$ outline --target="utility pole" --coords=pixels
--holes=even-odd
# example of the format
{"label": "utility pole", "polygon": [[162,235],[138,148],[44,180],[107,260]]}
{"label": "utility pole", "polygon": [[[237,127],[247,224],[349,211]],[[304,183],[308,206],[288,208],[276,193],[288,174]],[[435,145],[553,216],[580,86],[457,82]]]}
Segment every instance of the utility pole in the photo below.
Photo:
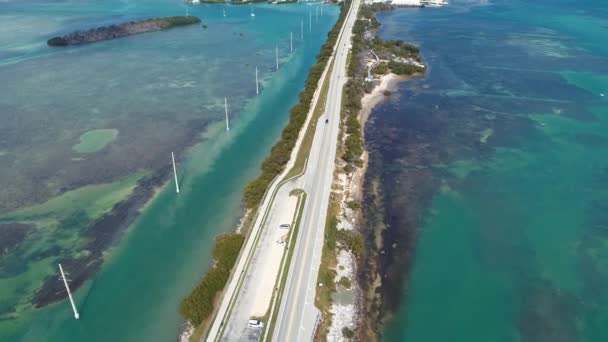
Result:
{"label": "utility pole", "polygon": [[179,189],[178,180],[176,171],[176,167],[175,163],[174,154],[175,153],[171,152],[172,161],[174,177],[176,188],[176,192],[178,195],[180,191]]}
{"label": "utility pole", "polygon": [[290,32],[290,53],[293,53],[293,32]]}
{"label": "utility pole", "polygon": [[256,95],[259,94],[259,90],[258,73],[258,68],[256,64],[255,70],[256,86]]}
{"label": "utility pole", "polygon": [[313,12],[309,11],[309,31],[313,30],[312,29],[312,13]]}
{"label": "utility pole", "polygon": [[70,289],[66,278],[63,270],[61,264],[58,264],[60,271],[62,280],[63,280],[71,305],[74,315],[75,319],[79,320],[79,314],[76,308]]}
{"label": "utility pole", "polygon": [[275,48],[276,62],[276,69],[278,72],[279,66],[278,51],[278,44]]}
{"label": "utility pole", "polygon": [[225,98],[225,109],[226,125],[226,129],[228,132],[230,128],[229,127],[229,119],[227,105],[227,98]]}
{"label": "utility pole", "polygon": [[301,39],[303,42],[303,20],[301,20]]}

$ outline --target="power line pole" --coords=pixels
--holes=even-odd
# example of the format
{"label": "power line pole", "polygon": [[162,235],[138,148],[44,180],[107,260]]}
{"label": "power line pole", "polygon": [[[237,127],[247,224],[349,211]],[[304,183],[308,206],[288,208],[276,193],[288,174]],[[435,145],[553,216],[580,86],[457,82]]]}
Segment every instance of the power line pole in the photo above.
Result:
{"label": "power line pole", "polygon": [[258,68],[256,64],[255,70],[256,86],[256,95],[259,94],[259,90],[258,73]]}
{"label": "power line pole", "polygon": [[176,188],[176,192],[178,195],[180,191],[179,188],[178,179],[177,177],[175,161],[174,157],[174,153],[172,152],[171,151],[172,162],[174,177]]}
{"label": "power line pole", "polygon": [[225,98],[225,109],[226,125],[226,129],[228,132],[230,128],[229,127],[229,119],[227,105],[227,98]]}
{"label": "power line pole", "polygon": [[74,315],[75,319],[79,320],[79,314],[76,308],[70,289],[64,272],[62,268],[61,264],[58,264],[60,271],[62,280],[63,280],[71,305]]}
{"label": "power line pole", "polygon": [[290,32],[290,53],[293,53],[293,32]]}
{"label": "power line pole", "polygon": [[278,51],[278,44],[275,48],[276,62],[276,69],[278,72],[279,66]]}

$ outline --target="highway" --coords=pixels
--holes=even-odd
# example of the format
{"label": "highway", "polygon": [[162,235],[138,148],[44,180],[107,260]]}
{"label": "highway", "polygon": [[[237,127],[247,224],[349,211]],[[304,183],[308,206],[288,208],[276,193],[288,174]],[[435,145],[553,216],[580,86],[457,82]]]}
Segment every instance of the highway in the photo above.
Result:
{"label": "highway", "polygon": [[[283,173],[272,182],[260,206],[259,212],[226,287],[223,297],[206,338],[207,341],[257,341],[271,326],[275,326],[272,341],[311,341],[319,313],[314,304],[316,283],[322,250],[325,224],[333,175],[340,121],[341,96],[345,79],[346,65],[352,30],[360,0],[354,0],[336,44],[333,57],[333,70],[325,70],[330,74],[325,116],[319,118],[306,168],[301,176],[286,182],[280,182],[294,165],[303,134],[299,138],[291,158]],[[294,197],[289,195],[292,189],[303,189],[308,195],[303,210],[303,214],[292,260],[279,309],[277,322],[268,322],[264,330],[247,327],[248,318],[262,316],[262,309],[270,306],[270,299],[276,285],[265,281],[274,272],[278,273],[278,264],[281,258],[276,254],[277,228],[280,223],[289,222],[296,215]],[[320,85],[313,98],[312,108],[316,106],[320,91]],[[307,126],[312,117],[312,110],[304,126]],[[287,205],[291,200],[293,205]]]}
{"label": "highway", "polygon": [[326,119],[321,117],[317,127],[306,171],[304,175],[304,190],[308,195],[304,210],[295,252],[290,266],[287,280],[272,340],[277,342],[290,341],[311,341],[314,336],[316,324],[320,314],[314,303],[317,284],[317,279],[323,245],[325,225],[333,175],[339,131],[342,94],[345,78],[347,58],[351,40],[352,28],[357,16],[360,0],[354,0],[338,40],[334,54],[334,66],[331,72],[328,96],[326,106],[327,124],[320,123]]}

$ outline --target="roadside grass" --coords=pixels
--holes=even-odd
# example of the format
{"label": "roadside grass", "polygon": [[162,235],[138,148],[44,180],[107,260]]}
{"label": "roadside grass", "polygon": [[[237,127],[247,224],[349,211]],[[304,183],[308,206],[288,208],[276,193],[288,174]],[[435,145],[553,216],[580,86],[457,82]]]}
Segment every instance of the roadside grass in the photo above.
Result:
{"label": "roadside grass", "polygon": [[335,268],[337,264],[337,239],[336,241],[339,206],[332,193],[328,210],[328,214],[326,222],[324,242],[318,276],[316,293],[315,304],[321,313],[321,317],[315,338],[316,341],[323,341],[327,340],[327,335],[332,319],[332,315],[330,311],[332,303],[332,296],[336,289],[336,285],[334,281],[336,274]]}
{"label": "roadside grass", "polygon": [[285,176],[286,180],[302,173],[306,165],[306,161],[309,156],[313,141],[317,123],[319,117],[324,113],[328,95],[329,85],[329,78],[333,69],[334,61],[332,58],[332,61],[323,80],[321,91],[317,100],[310,122],[306,128],[304,137],[298,151],[294,165]]}
{"label": "roadside grass", "polygon": [[[333,302],[333,295],[336,291],[337,287],[335,282],[336,272],[338,244],[338,232],[337,228],[339,212],[339,204],[341,200],[336,192],[331,192],[325,229],[325,235],[320,266],[318,276],[315,304],[321,313],[321,319],[315,335],[315,341],[326,341],[328,332],[332,322],[333,316],[330,310]],[[336,155],[336,161],[335,176],[345,171],[339,166],[343,164],[341,157],[344,150],[344,140],[345,129],[342,122],[345,118],[345,106],[344,101],[341,101],[340,120],[341,120]],[[342,98],[346,98],[345,89],[342,89]],[[348,62],[351,57],[350,51],[347,57]],[[317,286],[320,282],[323,286]],[[337,190],[332,187],[332,190]]]}
{"label": "roadside grass", "polygon": [[[282,265],[281,267],[284,271],[281,278],[276,280],[274,284],[279,283],[278,290],[274,292],[271,298],[271,307],[263,318],[266,325],[269,321],[275,323],[270,326],[268,332],[265,332],[261,341],[267,341],[269,337],[271,339],[274,331],[285,286],[288,274],[290,273],[287,271],[291,262],[294,252],[301,221],[304,207],[307,195],[304,191],[300,190],[297,196],[300,196],[298,206],[298,211],[294,219],[296,221],[292,225],[288,241],[288,252],[283,255],[282,260]],[[271,318],[270,316],[271,312],[273,309],[273,305],[275,307]],[[295,193],[298,189],[291,191]],[[278,274],[276,278],[280,278]]]}

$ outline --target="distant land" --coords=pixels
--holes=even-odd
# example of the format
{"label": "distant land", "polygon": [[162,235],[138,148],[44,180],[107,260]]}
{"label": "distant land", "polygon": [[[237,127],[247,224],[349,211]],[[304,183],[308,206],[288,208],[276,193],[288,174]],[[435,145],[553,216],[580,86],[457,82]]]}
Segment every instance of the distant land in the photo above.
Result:
{"label": "distant land", "polygon": [[195,24],[202,22],[199,18],[192,16],[172,16],[174,17],[155,18],[134,22],[133,21],[117,25],[113,25],[105,27],[94,28],[87,31],[78,31],[59,37],[55,37],[48,40],[47,43],[50,46],[60,46],[77,45],[118,38],[143,33],[167,29],[178,26]]}

